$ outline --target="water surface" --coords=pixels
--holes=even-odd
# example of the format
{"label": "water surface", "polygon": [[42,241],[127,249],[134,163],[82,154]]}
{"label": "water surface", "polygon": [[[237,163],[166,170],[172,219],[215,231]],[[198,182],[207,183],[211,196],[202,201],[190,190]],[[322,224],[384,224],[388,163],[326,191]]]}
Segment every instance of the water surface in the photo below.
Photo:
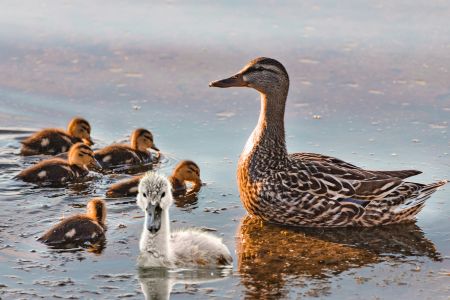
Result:
{"label": "water surface", "polygon": [[[448,187],[434,194],[413,224],[371,229],[304,230],[267,225],[247,216],[239,200],[235,177],[237,158],[258,117],[259,101],[256,91],[240,89],[210,89],[207,82],[233,74],[250,59],[262,55],[276,58],[286,66],[292,80],[286,115],[287,144],[290,151],[307,151],[332,155],[370,169],[418,169],[424,172],[413,180],[428,182],[448,177],[450,173],[450,139],[448,131],[450,116],[450,51],[449,3],[436,1],[382,1],[366,4],[355,1],[335,2],[257,1],[195,2],[101,1],[51,1],[29,2],[3,1],[0,16],[0,218],[0,298],[100,298],[123,297],[139,299],[155,285],[162,288],[154,292],[161,298],[170,294],[175,299],[233,298],[261,298],[390,299],[446,299],[449,293],[450,247],[450,191]],[[89,184],[62,189],[38,188],[11,179],[22,169],[41,159],[18,157],[19,140],[34,130],[45,127],[64,127],[73,115],[81,115],[90,121],[98,146],[126,138],[135,127],[146,127],[154,133],[156,143],[168,158],[159,168],[167,175],[179,159],[192,159],[200,165],[202,179],[206,184],[195,200],[176,203],[171,212],[172,227],[204,227],[216,230],[233,253],[234,267],[231,274],[218,272],[178,274],[158,270],[142,274],[134,267],[142,220],[140,210],[129,199],[109,201],[107,242],[103,251],[54,251],[34,240],[61,217],[85,211],[84,205],[90,197],[103,196],[109,184],[121,177],[95,175]]]}

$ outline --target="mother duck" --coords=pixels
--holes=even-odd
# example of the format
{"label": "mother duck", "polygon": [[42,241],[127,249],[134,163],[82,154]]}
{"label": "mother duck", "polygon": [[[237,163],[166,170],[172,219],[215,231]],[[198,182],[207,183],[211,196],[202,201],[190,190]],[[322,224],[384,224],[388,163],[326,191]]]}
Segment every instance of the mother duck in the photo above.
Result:
{"label": "mother duck", "polygon": [[288,154],[285,141],[284,118],[285,107],[289,86],[289,76],[283,65],[275,59],[260,57],[249,62],[242,70],[232,77],[210,83],[210,87],[251,87],[261,94],[261,109],[258,124],[249,138],[239,159],[237,176],[241,199],[248,212],[269,222],[287,225],[314,227],[375,226],[411,221],[422,208],[426,199],[448,181],[444,180],[429,185],[404,181],[402,179],[422,173],[416,170],[380,171],[365,170],[336,158],[314,153],[298,153]]}

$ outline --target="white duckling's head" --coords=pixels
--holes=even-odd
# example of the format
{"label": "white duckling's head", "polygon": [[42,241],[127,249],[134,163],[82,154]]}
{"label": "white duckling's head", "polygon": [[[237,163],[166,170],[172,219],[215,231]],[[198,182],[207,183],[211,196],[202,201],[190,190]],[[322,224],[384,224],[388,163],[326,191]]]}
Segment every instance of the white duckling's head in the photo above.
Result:
{"label": "white duckling's head", "polygon": [[212,82],[208,85],[211,87],[218,87],[222,88],[235,87],[250,87],[255,89],[264,94],[269,94],[275,92],[287,91],[289,86],[289,77],[287,72],[283,65],[275,59],[263,57],[259,57],[251,61],[240,71],[236,74],[228,78]]}
{"label": "white duckling's head", "polygon": [[145,227],[150,233],[155,234],[160,230],[163,212],[168,210],[173,201],[171,190],[171,184],[167,178],[154,172],[148,172],[141,180],[138,187],[137,204],[146,214],[146,222]]}

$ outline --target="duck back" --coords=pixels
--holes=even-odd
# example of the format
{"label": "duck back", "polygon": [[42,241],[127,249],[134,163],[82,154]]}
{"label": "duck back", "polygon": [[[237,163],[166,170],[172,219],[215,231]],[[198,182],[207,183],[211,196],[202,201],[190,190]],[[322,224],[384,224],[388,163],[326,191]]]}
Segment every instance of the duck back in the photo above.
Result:
{"label": "duck back", "polygon": [[71,136],[64,131],[59,129],[45,129],[34,134],[21,142],[22,143],[21,154],[24,155],[36,155],[40,154],[53,155],[61,153],[68,151],[73,144],[81,141],[81,139]]}
{"label": "duck back", "polygon": [[76,215],[65,219],[51,228],[41,237],[37,240],[50,245],[75,244],[95,243],[105,238],[104,237],[104,233],[105,229],[96,222],[84,215]]}

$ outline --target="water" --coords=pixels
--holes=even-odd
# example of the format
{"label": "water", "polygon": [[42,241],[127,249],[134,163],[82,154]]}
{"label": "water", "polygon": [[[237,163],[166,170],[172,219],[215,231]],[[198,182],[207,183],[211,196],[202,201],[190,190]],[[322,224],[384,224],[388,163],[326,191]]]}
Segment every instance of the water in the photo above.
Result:
{"label": "water", "polygon": [[[290,151],[307,151],[332,155],[370,169],[392,169],[415,168],[424,172],[413,180],[427,182],[450,177],[450,140],[448,132],[450,113],[450,29],[448,25],[450,5],[443,1],[379,1],[366,5],[358,1],[286,2],[204,2],[92,1],[50,1],[30,2],[3,1],[0,13],[0,136],[0,298],[109,298],[116,297],[143,298],[143,292],[158,286],[155,296],[165,297],[169,292],[174,299],[235,298],[264,298],[389,299],[446,299],[449,293],[450,247],[450,191],[448,187],[434,194],[418,217],[416,224],[372,229],[304,230],[265,225],[247,217],[239,199],[235,178],[237,158],[258,117],[259,101],[255,91],[240,89],[210,89],[207,82],[234,74],[250,59],[262,55],[277,58],[286,66],[292,80],[286,114],[287,145]],[[107,242],[103,251],[54,251],[34,240],[61,217],[82,212],[89,197],[103,196],[109,184],[122,177],[95,175],[89,184],[62,189],[38,188],[12,180],[13,175],[39,159],[18,157],[19,140],[34,130],[45,127],[64,127],[73,115],[81,115],[91,122],[93,139],[101,146],[127,137],[135,127],[146,127],[154,133],[155,142],[168,158],[160,167],[161,172],[168,173],[179,159],[191,159],[199,164],[205,185],[196,199],[176,203],[171,211],[172,227],[207,227],[215,230],[233,252],[234,264],[231,274],[218,272],[168,273],[159,269],[144,275],[134,267],[143,215],[129,199],[109,201]]]}

